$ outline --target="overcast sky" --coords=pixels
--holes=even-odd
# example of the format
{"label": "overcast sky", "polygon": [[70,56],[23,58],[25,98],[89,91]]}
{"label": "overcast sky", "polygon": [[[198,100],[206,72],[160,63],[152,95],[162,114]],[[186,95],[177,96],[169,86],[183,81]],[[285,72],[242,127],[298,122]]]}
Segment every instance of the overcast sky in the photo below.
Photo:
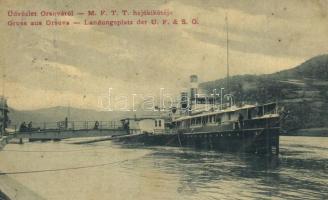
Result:
{"label": "overcast sky", "polygon": [[[8,97],[9,105],[17,109],[33,109],[56,106],[70,106],[85,108],[98,108],[98,97],[112,88],[112,95],[159,94],[160,88],[164,88],[169,93],[176,93],[181,89],[188,87],[189,75],[198,73],[200,81],[208,81],[224,77],[226,73],[226,38],[225,13],[229,20],[230,50],[230,66],[231,74],[257,74],[270,73],[294,67],[314,56],[327,53],[328,43],[328,21],[327,17],[328,1],[283,0],[265,1],[255,1],[183,0],[133,1],[99,0],[66,1],[0,0],[1,12],[1,73],[5,73],[5,95]],[[15,28],[7,26],[8,17],[6,12],[10,10],[72,10],[76,12],[89,10],[112,9],[170,9],[174,14],[169,18],[198,18],[200,25],[170,26],[156,26],[102,27],[79,25],[61,28],[40,27],[36,28],[29,27]],[[86,16],[60,17],[63,20],[83,20]],[[16,18],[23,20],[32,18]]]}

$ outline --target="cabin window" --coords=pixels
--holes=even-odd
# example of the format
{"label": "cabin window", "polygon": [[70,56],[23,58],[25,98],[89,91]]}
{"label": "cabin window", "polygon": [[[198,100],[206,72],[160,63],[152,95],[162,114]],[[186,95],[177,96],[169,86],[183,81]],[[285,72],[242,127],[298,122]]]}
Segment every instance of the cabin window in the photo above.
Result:
{"label": "cabin window", "polygon": [[252,118],[252,111],[253,110],[249,109],[247,111],[247,118],[250,119]]}
{"label": "cabin window", "polygon": [[187,121],[186,119],[186,126],[187,128],[190,127],[191,121],[189,118]]}
{"label": "cabin window", "polygon": [[157,120],[155,120],[155,127],[157,127]]}
{"label": "cabin window", "polygon": [[218,115],[216,115],[215,119],[215,123],[216,122],[220,124],[221,122],[221,117]]}
{"label": "cabin window", "polygon": [[209,117],[209,121],[210,123],[215,122],[215,116],[213,115]]}
{"label": "cabin window", "polygon": [[158,123],[159,127],[161,127],[161,120],[158,121],[159,125]]}
{"label": "cabin window", "polygon": [[231,120],[231,113],[229,111],[228,116],[228,120]]}
{"label": "cabin window", "polygon": [[196,120],[196,124],[201,124],[201,118],[199,116]]}
{"label": "cabin window", "polygon": [[257,113],[258,116],[262,116],[264,113],[264,107],[263,106],[261,107],[257,107],[258,110]]}

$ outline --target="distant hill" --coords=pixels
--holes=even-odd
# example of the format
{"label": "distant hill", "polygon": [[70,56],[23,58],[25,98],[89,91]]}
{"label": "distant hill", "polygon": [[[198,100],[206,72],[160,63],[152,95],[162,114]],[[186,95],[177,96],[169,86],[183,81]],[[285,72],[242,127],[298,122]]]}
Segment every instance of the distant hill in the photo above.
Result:
{"label": "distant hill", "polygon": [[[257,75],[238,75],[230,78],[230,89],[236,102],[257,102],[261,103],[265,102],[276,101],[291,112],[291,117],[283,124],[283,128],[291,131],[300,130],[304,131],[318,129],[328,130],[328,55],[322,55],[310,59],[296,67],[288,70],[284,70],[273,74]],[[10,118],[13,124],[18,124],[22,122],[54,122],[64,120],[68,113],[68,107],[55,107],[29,111],[22,111],[10,109]],[[74,108],[70,108],[70,119],[76,121],[96,121],[105,121],[118,120],[125,117],[132,117],[136,114],[137,116],[154,115],[156,112],[111,112]],[[199,88],[210,93],[215,89],[227,88],[226,79],[221,79],[214,81],[201,83]]]}
{"label": "distant hill", "polygon": [[[10,118],[13,123],[25,121],[25,122],[29,121],[42,122],[52,122],[61,121],[65,119],[68,115],[68,108],[66,107],[53,107],[51,108],[45,108],[36,110],[32,110],[22,111],[18,110],[10,109]],[[78,121],[93,120],[99,119],[100,120],[111,120],[116,118],[109,112],[101,112],[93,110],[73,108],[70,108],[69,110],[71,118]]]}
{"label": "distant hill", "polygon": [[[230,77],[230,89],[235,98],[236,102],[260,102],[276,101],[285,106],[285,108],[291,112],[291,118],[284,123],[283,128],[290,130],[328,127],[328,55],[322,55],[310,59],[296,67],[288,70],[284,70],[276,73],[263,75],[241,75]],[[216,88],[218,92],[220,87],[227,88],[227,79],[221,79],[214,81],[201,83],[200,87],[204,90],[210,93]]]}
{"label": "distant hill", "polygon": [[304,78],[322,80],[328,81],[328,55],[321,55],[310,59],[300,65],[296,67],[291,69],[278,72],[273,74],[273,76],[276,76],[282,78],[293,78],[300,79]]}

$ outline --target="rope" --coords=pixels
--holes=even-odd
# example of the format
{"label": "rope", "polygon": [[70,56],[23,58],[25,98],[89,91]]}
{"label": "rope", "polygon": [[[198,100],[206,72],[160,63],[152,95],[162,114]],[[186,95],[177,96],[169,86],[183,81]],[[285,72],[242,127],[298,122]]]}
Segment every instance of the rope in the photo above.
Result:
{"label": "rope", "polygon": [[45,151],[41,150],[17,150],[13,149],[3,150],[1,151],[9,152],[13,152],[30,153],[52,153],[69,152],[79,152],[92,150],[103,149],[108,149],[105,147],[101,148],[89,148],[83,149],[67,150],[43,150]]}
{"label": "rope", "polygon": [[7,175],[27,174],[36,173],[51,172],[60,171],[75,170],[88,168],[92,168],[105,166],[110,165],[123,163],[129,161],[137,160],[141,158],[137,158],[135,159],[128,160],[130,159],[128,159],[120,161],[113,162],[100,164],[94,165],[90,165],[74,167],[65,168],[53,169],[35,170],[28,171],[24,171],[0,172],[0,176]]}

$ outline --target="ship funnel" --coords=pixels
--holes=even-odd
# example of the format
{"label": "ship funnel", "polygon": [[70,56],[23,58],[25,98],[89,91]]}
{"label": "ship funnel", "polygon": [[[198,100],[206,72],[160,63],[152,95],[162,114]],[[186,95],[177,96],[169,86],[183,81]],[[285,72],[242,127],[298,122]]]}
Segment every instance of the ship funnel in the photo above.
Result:
{"label": "ship funnel", "polygon": [[197,75],[191,75],[190,78],[190,96],[191,100],[195,100],[196,96],[198,92],[198,79]]}
{"label": "ship funnel", "polygon": [[189,105],[188,96],[188,92],[181,92],[180,97],[181,95],[180,103],[181,113],[185,113],[188,109]]}

